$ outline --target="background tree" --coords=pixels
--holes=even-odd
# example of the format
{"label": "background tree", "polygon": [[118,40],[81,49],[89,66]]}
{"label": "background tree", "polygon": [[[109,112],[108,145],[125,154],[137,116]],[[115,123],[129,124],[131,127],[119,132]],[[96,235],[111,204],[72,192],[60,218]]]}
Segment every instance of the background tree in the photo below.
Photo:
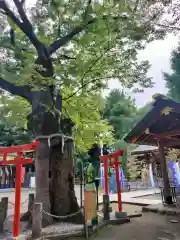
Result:
{"label": "background tree", "polygon": [[123,139],[124,135],[127,134],[134,125],[143,118],[144,115],[151,109],[152,103],[148,103],[143,107],[138,109],[135,104],[135,103],[131,97],[122,91],[115,89],[114,91],[113,89],[105,100],[104,118],[106,119],[113,128],[113,132],[115,137],[114,147],[115,151],[119,151],[120,149],[124,149],[125,152],[123,157],[121,157],[122,166],[125,174],[127,175],[128,173],[129,178],[133,179],[137,174],[137,177],[139,173],[134,174],[137,169],[136,165],[130,161],[131,159],[130,155],[132,150],[136,147],[135,145],[131,144],[127,144]]}
{"label": "background tree", "polygon": [[147,103],[145,106],[144,106],[138,109],[137,110],[136,116],[135,116],[134,120],[134,124],[138,124],[136,123],[138,122],[151,110],[152,106],[152,102]]}
{"label": "background tree", "polygon": [[128,181],[136,181],[140,176],[141,169],[139,169],[137,164],[136,163],[135,158],[134,156],[130,156],[128,159],[127,164],[127,175]]}
{"label": "background tree", "polygon": [[32,141],[32,136],[31,132],[28,132],[26,124],[26,119],[27,113],[31,112],[30,111],[30,107],[28,103],[24,100],[21,98],[17,97],[13,97],[13,98],[3,92],[2,92],[0,96],[0,113],[1,117],[0,124],[0,143],[1,147],[28,143],[28,142]]}
{"label": "background tree", "polygon": [[124,151],[124,155],[118,159],[121,161],[122,165],[123,172],[125,175],[126,177],[127,173],[127,162],[129,155],[131,146],[132,145],[127,143],[123,140],[118,140],[114,143],[115,149],[115,151],[119,151],[123,149]]}
{"label": "background tree", "polygon": [[162,17],[163,18],[159,18],[159,20],[155,23],[156,27],[160,28],[163,31],[169,32],[173,32],[175,34],[179,34],[180,28],[180,21],[179,17],[180,9],[180,5],[179,1],[176,1],[166,0],[162,2],[166,5],[165,8],[160,4],[162,3],[161,1],[157,1],[156,4],[156,8],[155,6],[153,13],[152,11],[152,15],[160,14]]}
{"label": "background tree", "polygon": [[[150,1],[139,2],[129,1],[120,2],[98,1],[87,1],[87,5],[80,1],[42,1],[38,0],[34,6],[26,11],[25,1],[15,0],[10,1],[0,0],[0,8],[2,17],[1,26],[5,26],[0,37],[0,52],[1,56],[0,83],[1,88],[15,95],[25,98],[32,107],[32,113],[28,115],[28,127],[35,137],[39,137],[40,145],[37,150],[35,166],[37,172],[36,179],[36,201],[43,203],[43,210],[59,215],[64,215],[78,211],[78,206],[73,185],[73,169],[72,140],[66,140],[64,145],[63,137],[60,141],[53,142],[54,148],[48,148],[46,136],[59,132],[71,137],[73,125],[71,118],[62,118],[62,103],[75,96],[86,97],[87,93],[91,95],[103,88],[109,79],[119,78],[123,86],[130,87],[139,84],[146,87],[151,85],[151,80],[145,76],[149,66],[147,62],[137,63],[137,51],[145,46],[146,42],[152,40],[154,36],[162,37],[162,31],[158,31],[153,25],[160,14],[152,17],[154,3]],[[43,225],[51,224],[53,219],[47,215],[43,215]],[[150,15],[146,12],[151,9]],[[49,186],[49,175],[51,177]],[[77,215],[74,219],[79,219]]]}
{"label": "background tree", "polygon": [[29,103],[24,99],[20,97],[13,96],[4,92],[2,92],[0,96],[0,104],[1,120],[5,123],[9,125],[24,129],[27,131],[27,120],[26,118],[29,113],[30,115],[31,109],[31,107]]}
{"label": "background tree", "polygon": [[167,153],[166,160],[169,162],[173,161],[177,161],[180,162],[180,150],[178,149],[169,149]]}
{"label": "background tree", "polygon": [[171,66],[172,72],[170,73],[164,73],[164,78],[166,82],[166,86],[168,89],[168,95],[169,97],[174,99],[175,100],[180,101],[180,83],[179,79],[180,73],[180,46],[178,46],[177,49],[172,52],[171,59]]}
{"label": "background tree", "polygon": [[2,147],[14,145],[19,145],[30,142],[32,139],[28,133],[27,131],[22,128],[18,128],[18,127],[7,124],[7,122],[3,122],[1,119],[0,124],[0,146]]}
{"label": "background tree", "polygon": [[109,123],[113,127],[114,131],[115,138],[119,140],[129,131],[132,126],[133,122],[134,124],[134,119],[137,113],[137,109],[134,102],[131,97],[127,95],[122,91],[116,89],[111,91],[109,95],[106,99],[104,112],[103,116]]}

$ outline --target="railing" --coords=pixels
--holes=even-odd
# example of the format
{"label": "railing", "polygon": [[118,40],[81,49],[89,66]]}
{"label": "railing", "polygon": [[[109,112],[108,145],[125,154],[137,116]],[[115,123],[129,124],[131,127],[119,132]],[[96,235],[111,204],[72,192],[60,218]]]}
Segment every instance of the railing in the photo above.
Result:
{"label": "railing", "polygon": [[[128,181],[124,181],[122,182],[121,183],[121,188],[122,192],[125,191],[130,191],[131,189],[130,185]],[[83,180],[82,183],[80,182],[82,181],[78,178],[75,178],[74,181],[75,186],[76,185],[80,185],[81,186],[81,183],[82,185],[83,187],[85,183]]]}
{"label": "railing", "polygon": [[128,182],[129,188],[132,190],[143,190],[147,189],[156,188],[157,187],[155,183],[155,186],[153,187],[149,184],[139,181],[131,182],[132,181]]}

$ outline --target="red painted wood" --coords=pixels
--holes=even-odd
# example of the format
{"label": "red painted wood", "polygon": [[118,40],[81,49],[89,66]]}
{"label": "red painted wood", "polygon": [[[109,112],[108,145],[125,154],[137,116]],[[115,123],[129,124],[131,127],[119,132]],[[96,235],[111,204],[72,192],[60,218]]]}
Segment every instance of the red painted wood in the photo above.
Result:
{"label": "red painted wood", "polygon": [[19,161],[16,166],[16,183],[15,200],[14,217],[14,223],[13,232],[13,236],[14,238],[19,236],[20,230],[20,209],[21,193],[21,180],[22,170],[22,166],[21,161],[22,153],[18,153],[18,157]]}
{"label": "red painted wood", "polygon": [[112,158],[115,158],[113,159],[118,160],[118,156],[119,157],[124,155],[124,150],[120,150],[119,152],[116,152],[112,154]]}
{"label": "red painted wood", "polygon": [[0,148],[0,154],[9,153],[25,152],[31,151],[35,151],[37,146],[39,146],[40,143],[36,141],[30,144],[21,145],[17,146],[13,146],[2,148]]}
{"label": "red painted wood", "polygon": [[[119,162],[118,159],[118,158],[124,155],[124,150],[120,150],[119,152],[116,152],[112,154],[104,155],[100,156],[100,161],[102,161],[104,165],[104,182],[105,194],[107,194],[109,193],[108,188],[108,165],[112,167],[114,166],[115,167],[116,181],[117,192],[118,202],[118,207],[120,212],[122,212],[122,206],[121,189],[120,180],[119,171],[119,167],[121,164],[120,160]],[[109,162],[108,164],[108,160],[110,160]]]}
{"label": "red painted wood", "polygon": [[26,173],[25,167],[22,167],[21,178],[21,184],[25,183],[24,182],[25,173]]}
{"label": "red painted wood", "polygon": [[121,190],[120,179],[119,172],[119,168],[120,162],[119,164],[118,159],[116,159],[116,161],[114,163],[116,178],[117,195],[118,199],[118,206],[119,212],[122,212],[122,205]]}
{"label": "red painted wood", "polygon": [[7,155],[6,151],[3,155],[3,161],[6,161],[7,159]]}
{"label": "red painted wood", "polygon": [[104,184],[105,194],[108,194],[109,193],[108,186],[108,168],[107,161],[104,161]]}
{"label": "red painted wood", "polygon": [[103,155],[99,157],[101,161],[104,161],[110,159],[116,159],[121,156],[123,156],[124,152],[124,150],[119,150],[121,151],[117,152],[111,154]]}
{"label": "red painted wood", "polygon": [[[16,165],[18,161],[17,162],[17,158],[13,160],[0,161],[0,166],[12,165]],[[30,158],[22,158],[20,161],[21,164],[23,165],[24,164],[31,163],[34,161]]]}
{"label": "red painted wood", "polygon": [[[22,173],[22,165],[28,163],[32,163],[32,159],[30,158],[24,158],[23,156],[23,152],[34,151],[35,151],[37,146],[39,146],[40,143],[36,141],[30,144],[27,144],[19,146],[12,146],[4,148],[0,148],[0,154],[3,154],[3,161],[0,161],[0,166],[11,165],[13,164],[16,165],[16,182],[15,200],[14,217],[13,236],[14,238],[18,237],[20,232],[20,209],[21,193]],[[8,153],[17,153],[17,157],[14,158],[14,160],[7,160],[7,157]]]}

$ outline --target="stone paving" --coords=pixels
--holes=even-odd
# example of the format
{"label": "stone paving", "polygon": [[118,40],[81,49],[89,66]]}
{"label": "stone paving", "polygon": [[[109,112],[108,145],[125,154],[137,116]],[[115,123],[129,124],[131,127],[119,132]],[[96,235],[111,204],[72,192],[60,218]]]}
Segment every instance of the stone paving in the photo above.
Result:
{"label": "stone paving", "polygon": [[[105,228],[100,230],[98,235],[94,235],[91,239],[92,240],[180,240],[180,229],[179,225],[180,221],[180,217],[176,216],[169,216],[163,215],[165,216],[155,214],[153,213],[144,213],[142,217],[138,218],[131,219],[131,222],[127,224],[122,225],[110,226],[110,225]],[[71,238],[71,240],[82,240],[85,238]]]}
{"label": "stone paving", "polygon": [[[140,190],[127,192],[123,192],[121,196],[122,196],[122,202],[124,203],[138,205],[145,205],[158,204],[162,202],[162,201],[158,199],[159,200],[153,199],[146,199],[146,195],[147,196],[155,194],[160,193],[160,190],[158,189],[148,189],[146,190]],[[110,194],[110,201],[117,201],[117,194]],[[100,196],[99,201],[102,202],[102,196]],[[141,197],[145,196],[144,197],[144,198]],[[142,198],[137,198],[140,197]]]}
{"label": "stone paving", "polygon": [[175,215],[180,216],[180,209],[179,209],[174,205],[164,205],[161,203],[159,204],[149,205],[142,208],[142,211],[145,212],[151,212],[170,215]]}

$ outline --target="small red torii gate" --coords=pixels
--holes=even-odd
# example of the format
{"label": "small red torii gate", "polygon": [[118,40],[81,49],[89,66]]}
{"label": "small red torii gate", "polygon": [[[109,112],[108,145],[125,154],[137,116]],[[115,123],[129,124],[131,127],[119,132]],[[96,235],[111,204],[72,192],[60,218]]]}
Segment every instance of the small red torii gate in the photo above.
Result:
{"label": "small red torii gate", "polygon": [[[15,203],[14,214],[13,233],[13,237],[18,237],[20,232],[20,211],[21,191],[21,185],[22,169],[22,165],[28,163],[32,163],[32,158],[24,158],[23,154],[24,152],[28,152],[35,151],[37,147],[40,143],[36,141],[29,144],[22,145],[16,146],[12,146],[8,147],[0,148],[0,154],[4,155],[3,156],[3,161],[0,161],[0,166],[15,165],[16,165],[16,173],[15,192]],[[17,153],[17,157],[14,158],[14,160],[7,160],[7,156],[11,153]]]}
{"label": "small red torii gate", "polygon": [[99,156],[101,162],[102,160],[104,167],[104,186],[105,194],[107,195],[109,194],[108,183],[108,160],[110,160],[109,166],[113,167],[114,165],[116,177],[116,184],[117,190],[118,204],[119,212],[122,212],[122,204],[121,193],[121,189],[119,173],[119,167],[121,164],[120,160],[119,162],[118,159],[118,158],[124,155],[124,150],[119,150],[121,151],[110,154]]}

